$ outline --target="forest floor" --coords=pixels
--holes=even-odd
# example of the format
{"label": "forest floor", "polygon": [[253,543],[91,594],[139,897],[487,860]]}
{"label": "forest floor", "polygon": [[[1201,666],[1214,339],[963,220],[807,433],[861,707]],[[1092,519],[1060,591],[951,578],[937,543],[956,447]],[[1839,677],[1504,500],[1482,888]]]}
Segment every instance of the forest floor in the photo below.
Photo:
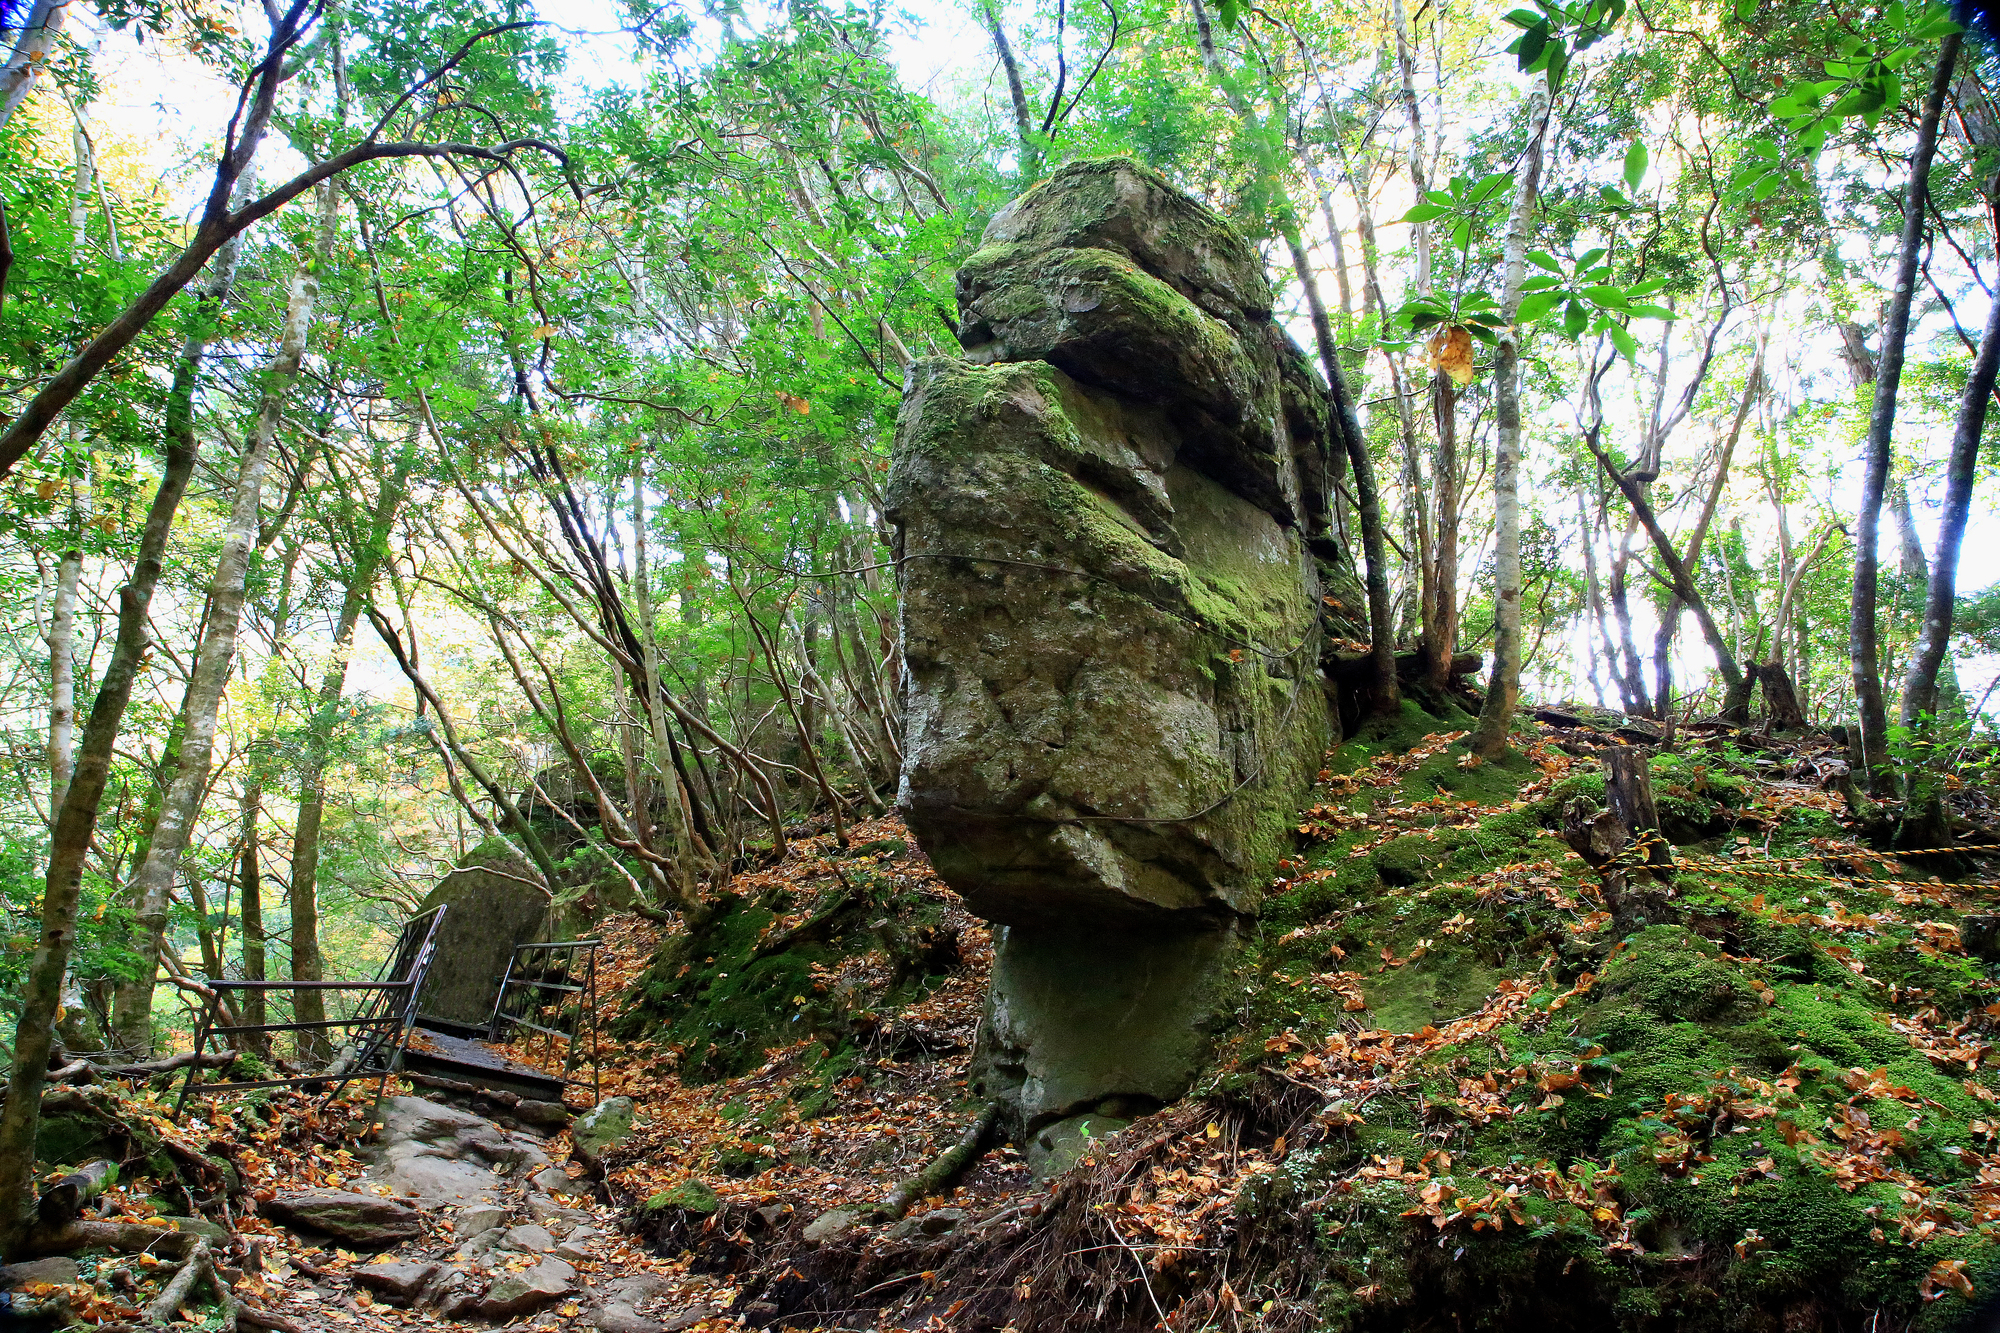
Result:
{"label": "forest floor", "polygon": [[[1246,999],[1194,1094],[1092,1147],[1075,1171],[1037,1185],[1012,1147],[988,1151],[956,1185],[892,1222],[867,1212],[978,1117],[966,1084],[990,963],[990,936],[937,880],[893,816],[852,829],[849,846],[801,838],[780,865],[738,878],[731,910],[700,946],[633,917],[607,923],[603,977],[628,1007],[603,1053],[603,1095],[633,1098],[638,1127],[585,1169],[560,1133],[495,1172],[492,1200],[506,1227],[469,1246],[451,1206],[423,1211],[420,1235],[381,1252],[311,1243],[238,1205],[227,1259],[246,1327],[705,1330],[740,1326],[856,1329],[1311,1328],[1492,1328],[1949,1329],[1986,1293],[2000,1208],[2000,1090],[1989,1067],[2000,1002],[1978,929],[2000,905],[1991,867],[1886,856],[1861,843],[1825,782],[1841,762],[1829,742],[1778,743],[1723,729],[1688,734],[1653,766],[1665,827],[1677,850],[1682,920],[1615,939],[1593,874],[1553,832],[1566,801],[1603,795],[1599,756],[1619,724],[1555,715],[1517,760],[1484,766],[1419,717],[1332,754],[1242,967]],[[379,1117],[360,1092],[326,1113],[278,1098],[170,1126],[153,1100],[137,1103],[156,1133],[234,1162],[252,1199],[307,1188],[395,1191],[367,1174]],[[86,1260],[66,1294],[87,1323],[129,1322],[160,1281],[128,1256]],[[107,1196],[106,1214],[153,1218],[175,1207],[143,1174]],[[438,1265],[417,1308],[398,1310],[383,1264]],[[515,1316],[465,1302],[536,1275],[542,1287]],[[224,1314],[196,1298],[180,1326],[219,1326]]]}

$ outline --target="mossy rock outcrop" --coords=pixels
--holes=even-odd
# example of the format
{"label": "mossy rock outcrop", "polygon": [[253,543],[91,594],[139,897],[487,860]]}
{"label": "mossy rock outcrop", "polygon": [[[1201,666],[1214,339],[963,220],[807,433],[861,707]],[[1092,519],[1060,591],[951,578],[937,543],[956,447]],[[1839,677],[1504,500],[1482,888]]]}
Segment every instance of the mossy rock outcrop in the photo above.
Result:
{"label": "mossy rock outcrop", "polygon": [[[887,494],[902,563],[908,730],[898,804],[934,866],[975,913],[1011,928],[997,938],[993,1015],[983,1067],[1017,1135],[1113,1096],[1177,1097],[1199,1066],[1208,975],[1223,965],[1236,924],[1255,912],[1336,724],[1318,668],[1327,633],[1362,633],[1341,608],[1360,606],[1351,558],[1334,534],[1327,395],[1302,354],[1272,317],[1272,296],[1256,253],[1217,216],[1146,167],[1115,158],[1066,166],[997,215],[957,282],[965,359],[926,358],[909,371]],[[1160,1029],[1140,1035],[1110,1009],[1139,1002]],[[1066,998],[1050,986],[1088,960]]]}

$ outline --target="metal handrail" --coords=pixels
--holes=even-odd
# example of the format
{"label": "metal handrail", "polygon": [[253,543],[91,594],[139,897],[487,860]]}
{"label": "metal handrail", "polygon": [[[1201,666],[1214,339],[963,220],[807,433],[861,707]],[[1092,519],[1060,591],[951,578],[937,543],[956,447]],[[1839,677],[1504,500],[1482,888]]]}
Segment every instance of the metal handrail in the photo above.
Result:
{"label": "metal handrail", "polygon": [[[437,933],[447,907],[442,905],[405,921],[394,947],[371,982],[287,982],[218,980],[210,983],[193,1049],[197,1058],[190,1066],[173,1113],[178,1118],[193,1091],[209,1094],[262,1088],[334,1084],[321,1100],[332,1100],[352,1080],[372,1072],[378,1074],[378,1099],[386,1088],[387,1078],[398,1069],[417,1017],[417,1003],[435,953]],[[272,1079],[197,1084],[201,1056],[211,1039],[235,1033],[324,1030],[338,1027],[357,1028],[354,1057],[339,1071]],[[352,1018],[249,1025],[219,1023],[224,993],[274,990],[355,991],[368,997]]]}
{"label": "metal handrail", "polygon": [[[488,1041],[500,1042],[505,1027],[511,1025],[545,1035],[548,1055],[553,1055],[556,1040],[565,1041],[562,1082],[566,1086],[583,1086],[582,1080],[570,1077],[578,1062],[583,1027],[588,1027],[593,1102],[601,1100],[601,1071],[597,1015],[596,954],[600,939],[527,943],[516,947],[509,959],[488,1027]],[[537,950],[548,956],[564,950],[570,955],[561,961],[560,981],[519,974],[528,955]],[[574,1005],[556,1003],[553,1014],[545,1013],[552,1005],[533,996],[536,991],[578,996]],[[569,979],[575,975],[577,950],[584,950],[584,979],[580,984]],[[567,1029],[534,1021],[530,1014],[558,1023],[567,1015]]]}

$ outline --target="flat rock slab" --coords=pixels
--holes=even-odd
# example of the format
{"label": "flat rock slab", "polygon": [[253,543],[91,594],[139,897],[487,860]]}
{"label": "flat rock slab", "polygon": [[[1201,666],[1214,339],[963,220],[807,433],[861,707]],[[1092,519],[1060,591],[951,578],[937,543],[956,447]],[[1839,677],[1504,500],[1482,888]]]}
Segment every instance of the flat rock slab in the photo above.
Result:
{"label": "flat rock slab", "polygon": [[505,1244],[508,1248],[523,1252],[546,1253],[554,1248],[555,1240],[543,1226],[530,1224],[512,1228],[506,1233]]}
{"label": "flat rock slab", "polygon": [[505,1224],[509,1215],[508,1210],[500,1207],[487,1205],[460,1209],[453,1218],[455,1234],[463,1241]]}
{"label": "flat rock slab", "polygon": [[508,1134],[479,1116],[418,1097],[397,1097],[384,1100],[378,1113],[382,1127],[363,1181],[383,1185],[400,1195],[411,1195],[426,1205],[491,1205],[500,1176],[547,1168],[550,1159],[535,1142]]}
{"label": "flat rock slab", "polygon": [[510,1318],[531,1313],[572,1294],[575,1269],[563,1260],[549,1258],[522,1272],[497,1280],[475,1307],[482,1316],[491,1319]]}
{"label": "flat rock slab", "polygon": [[439,1271],[439,1264],[424,1262],[389,1261],[375,1263],[355,1270],[354,1279],[357,1284],[394,1303],[407,1304],[413,1302]]}
{"label": "flat rock slab", "polygon": [[421,1214],[407,1204],[389,1198],[330,1190],[283,1192],[262,1206],[264,1214],[288,1225],[315,1230],[360,1248],[378,1249],[416,1239],[422,1235]]}
{"label": "flat rock slab", "polygon": [[79,1279],[80,1269],[76,1260],[61,1255],[0,1267],[0,1289],[13,1289],[34,1284],[63,1284],[74,1283]]}

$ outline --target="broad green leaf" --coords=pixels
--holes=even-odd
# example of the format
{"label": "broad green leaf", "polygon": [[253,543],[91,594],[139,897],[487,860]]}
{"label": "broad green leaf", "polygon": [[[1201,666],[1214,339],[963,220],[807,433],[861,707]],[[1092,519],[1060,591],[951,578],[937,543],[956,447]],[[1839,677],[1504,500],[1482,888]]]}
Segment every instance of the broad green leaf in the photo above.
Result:
{"label": "broad green leaf", "polygon": [[1551,273],[1559,275],[1563,273],[1563,269],[1557,260],[1550,254],[1540,251],[1529,251],[1526,255],[1526,259],[1531,263]]}
{"label": "broad green leaf", "polygon": [[1564,295],[1558,291],[1542,291],[1523,296],[1517,308],[1514,321],[1518,325],[1526,325],[1538,321],[1549,313]]}
{"label": "broad green leaf", "polygon": [[1589,286],[1583,289],[1581,294],[1593,303],[1605,309],[1620,311],[1627,309],[1630,304],[1623,291],[1615,286],[1606,284]]}
{"label": "broad green leaf", "polygon": [[1636,192],[1647,171],[1649,163],[1649,154],[1643,142],[1635,139],[1626,152],[1623,165],[1623,178],[1629,190]]}
{"label": "broad green leaf", "polygon": [[1629,305],[1629,313],[1635,318],[1646,318],[1673,321],[1678,318],[1674,312],[1656,304],[1640,302]]}
{"label": "broad green leaf", "polygon": [[1412,330],[1418,332],[1432,327],[1442,322],[1444,316],[1437,311],[1429,310],[1418,310],[1409,313],[1409,323]]}
{"label": "broad green leaf", "polygon": [[1547,22],[1541,22],[1526,30],[1516,44],[1519,68],[1525,72],[1536,68],[1547,52],[1550,38]]}
{"label": "broad green leaf", "polygon": [[1577,260],[1576,268],[1579,273],[1585,272],[1593,267],[1608,254],[1608,249],[1599,246],[1586,252]]}
{"label": "broad green leaf", "polygon": [[1512,183],[1513,175],[1508,172],[1499,172],[1482,178],[1473,188],[1471,196],[1475,202],[1486,202]]}
{"label": "broad green leaf", "polygon": [[1629,297],[1637,297],[1649,295],[1666,287],[1667,281],[1663,278],[1655,277],[1646,279],[1627,288],[1626,292]]}
{"label": "broad green leaf", "polygon": [[1564,333],[1572,339],[1581,335],[1590,320],[1587,311],[1581,302],[1571,298],[1565,309],[1564,322]]}
{"label": "broad green leaf", "polygon": [[1601,200],[1611,207],[1621,209],[1631,209],[1636,207],[1633,201],[1614,187],[1608,186],[1602,186],[1599,191]]}
{"label": "broad green leaf", "polygon": [[1604,330],[1614,345],[1629,363],[1635,362],[1638,349],[1637,341],[1629,331],[1615,323],[1606,323]]}
{"label": "broad green leaf", "polygon": [[1756,15],[1757,7],[1757,0],[1736,0],[1734,11],[1735,18],[1740,22],[1747,22]]}
{"label": "broad green leaf", "polygon": [[1518,8],[1507,13],[1504,17],[1504,21],[1524,29],[1533,27],[1544,22],[1543,16],[1537,11],[1525,8]]}
{"label": "broad green leaf", "polygon": [[1445,190],[1427,190],[1424,198],[1435,204],[1443,206],[1448,209],[1454,206],[1457,202],[1453,194]]}
{"label": "broad green leaf", "polygon": [[1415,224],[1426,222],[1439,217],[1448,215],[1452,210],[1430,202],[1414,205],[1399,221]]}
{"label": "broad green leaf", "polygon": [[1782,182],[1782,175],[1777,172],[1769,172],[1758,180],[1752,192],[1753,200],[1759,202],[1766,200],[1774,193]]}
{"label": "broad green leaf", "polygon": [[1562,279],[1556,276],[1546,275],[1538,275],[1526,279],[1520,287],[1523,292],[1541,291],[1562,285]]}

